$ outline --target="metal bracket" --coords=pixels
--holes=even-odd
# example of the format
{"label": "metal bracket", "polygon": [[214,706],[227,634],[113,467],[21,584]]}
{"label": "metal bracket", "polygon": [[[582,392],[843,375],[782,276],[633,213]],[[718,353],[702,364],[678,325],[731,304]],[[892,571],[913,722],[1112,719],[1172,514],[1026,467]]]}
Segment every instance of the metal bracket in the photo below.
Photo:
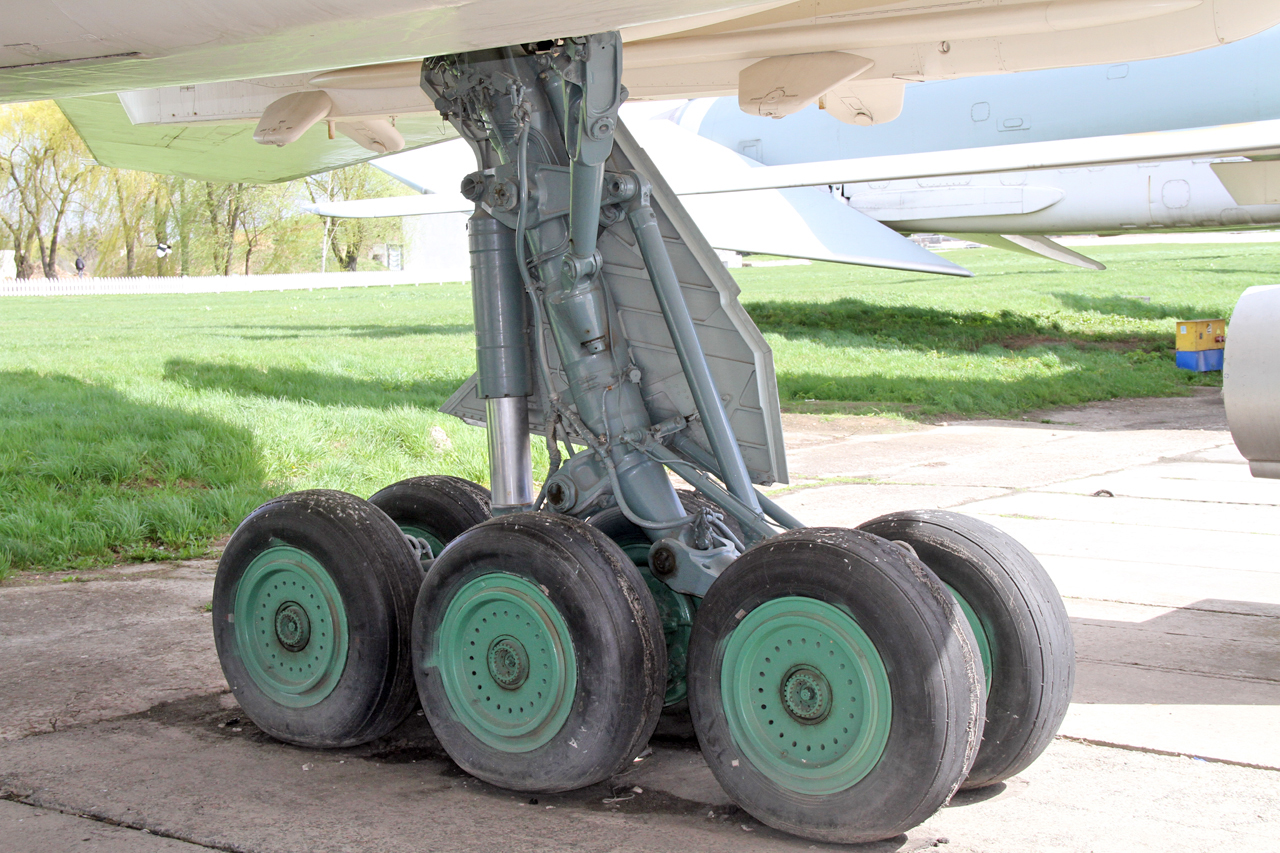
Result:
{"label": "metal bracket", "polygon": [[665,538],[654,543],[649,550],[649,567],[651,572],[675,591],[699,597],[703,597],[717,577],[739,556],[739,552],[733,544],[721,539],[717,540],[723,544],[709,549],[697,549],[677,539]]}

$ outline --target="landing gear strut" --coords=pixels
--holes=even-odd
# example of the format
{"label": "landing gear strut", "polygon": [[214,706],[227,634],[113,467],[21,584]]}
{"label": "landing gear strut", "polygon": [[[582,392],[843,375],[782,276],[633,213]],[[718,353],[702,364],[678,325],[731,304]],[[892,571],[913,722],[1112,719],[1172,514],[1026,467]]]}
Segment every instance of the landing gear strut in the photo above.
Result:
{"label": "landing gear strut", "polygon": [[[389,552],[370,552],[360,586],[343,560],[350,545],[303,533],[305,524],[259,511],[236,534],[220,569],[214,616],[239,627],[219,627],[219,652],[229,679],[253,686],[246,711],[275,735],[302,743],[350,742],[382,733],[403,711],[403,684],[415,679],[424,710],[445,750],[466,771],[499,786],[525,791],[561,791],[602,781],[626,766],[652,734],[664,705],[688,711],[712,772],[741,806],[766,823],[809,838],[849,842],[889,837],[923,821],[960,787],[979,753],[985,719],[1000,718],[1001,745],[991,745],[980,785],[1025,767],[1056,729],[1060,695],[1028,703],[1016,669],[1037,641],[977,592],[972,572],[942,584],[917,529],[896,532],[806,528],[754,488],[786,477],[771,353],[736,300],[736,287],[643,152],[620,124],[622,45],[614,33],[427,59],[421,86],[476,153],[478,168],[462,186],[477,208],[469,223],[478,371],[443,410],[486,424],[493,494],[449,478],[416,478],[388,488],[367,503],[346,495],[353,517],[371,518]],[[360,698],[342,690],[365,663],[327,647],[308,650],[318,625],[356,611],[368,585],[387,590],[386,614],[375,637],[343,636],[348,650],[412,639],[412,654],[387,658]],[[385,704],[376,725],[314,735],[316,708],[337,707],[350,717],[373,701]],[[310,654],[324,665],[321,680],[300,705],[289,670]],[[274,581],[314,588],[329,609],[285,608]],[[1057,598],[1046,578],[1022,571],[1024,554],[1007,549],[1014,570],[994,572],[1005,588],[1031,578],[1042,597]],[[528,442],[534,433],[545,436],[552,466],[535,492]],[[992,694],[1004,697],[994,718],[987,707],[984,652],[995,668]],[[1049,708],[1044,725],[1010,727],[1009,716]],[[427,568],[410,618],[401,592]],[[1061,625],[1056,627],[1055,678],[1062,683]],[[681,497],[671,485],[672,471],[696,489]],[[379,700],[373,681],[402,691]],[[990,654],[996,621],[1000,655]]]}

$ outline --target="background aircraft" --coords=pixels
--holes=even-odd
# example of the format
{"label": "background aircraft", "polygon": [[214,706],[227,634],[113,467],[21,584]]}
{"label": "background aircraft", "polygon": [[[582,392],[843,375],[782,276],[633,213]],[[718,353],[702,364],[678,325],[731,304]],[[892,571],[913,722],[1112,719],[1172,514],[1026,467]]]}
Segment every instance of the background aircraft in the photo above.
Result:
{"label": "background aircraft", "polygon": [[[1050,235],[1131,233],[1141,231],[1242,230],[1280,225],[1280,204],[1239,204],[1223,185],[1215,169],[1263,165],[1266,161],[1214,162],[1218,147],[1235,144],[1251,150],[1280,144],[1280,122],[1260,122],[1248,126],[1032,143],[1005,150],[977,149],[774,167],[799,171],[797,180],[757,181],[757,176],[774,171],[711,140],[693,136],[673,121],[683,108],[661,111],[661,105],[644,105],[623,113],[633,131],[666,175],[716,248],[947,274],[963,274],[963,270],[940,258],[933,262],[916,244],[891,233],[942,233],[1094,269],[1102,265],[1049,239]],[[376,161],[379,167],[426,195],[316,205],[313,212],[330,216],[375,216],[453,215],[453,221],[430,225],[430,238],[440,241],[436,262],[452,270],[466,269],[461,216],[471,205],[454,189],[470,168],[461,142],[449,143]],[[1011,162],[1041,163],[1058,158],[1064,168],[947,175],[945,169]],[[878,172],[887,179],[845,183],[830,188],[792,186],[781,189],[751,189],[758,185],[837,182],[844,176]],[[1160,155],[1200,157],[1195,160],[1142,161]]]}
{"label": "background aircraft", "polygon": [[[1274,166],[1269,160],[1245,161],[1214,169],[1207,160],[969,175],[936,176],[947,164],[947,150],[1261,121],[1280,118],[1280,91],[1266,83],[1280,72],[1280,27],[1217,50],[1146,61],[912,84],[906,86],[901,114],[886,124],[867,116],[862,127],[841,122],[814,106],[781,125],[742,113],[730,99],[694,101],[682,108],[675,119],[681,126],[766,165],[936,152],[918,178],[842,185],[837,191],[856,209],[904,233],[944,233],[1093,268],[1102,266],[1045,239],[1049,235],[1262,228],[1280,225],[1280,199],[1259,193]],[[1219,178],[1229,174],[1231,193]]]}
{"label": "background aircraft", "polygon": [[854,208],[902,233],[938,233],[1099,270],[1104,266],[1049,239],[1051,235],[1096,234],[1105,236],[1129,233],[1259,229],[1280,227],[1280,205],[1241,205],[1231,196],[1214,170],[1214,161],[1203,159],[1046,170],[841,185],[836,192]]}

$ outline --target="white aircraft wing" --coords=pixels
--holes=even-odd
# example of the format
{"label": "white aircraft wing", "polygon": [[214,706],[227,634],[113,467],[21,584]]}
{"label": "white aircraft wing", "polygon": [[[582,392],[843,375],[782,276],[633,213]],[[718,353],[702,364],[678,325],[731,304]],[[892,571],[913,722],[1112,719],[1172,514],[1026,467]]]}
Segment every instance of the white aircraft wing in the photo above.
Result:
{"label": "white aircraft wing", "polygon": [[[223,182],[276,183],[365,161],[380,155],[342,133],[330,136],[325,122],[316,123],[291,144],[283,147],[261,145],[254,140],[254,122],[167,124],[132,124],[118,96],[111,94],[58,100],[59,107],[86,144],[97,162],[104,166],[163,173],[192,179]],[[453,129],[434,112],[402,116],[396,125],[408,149],[456,137]]]}
{"label": "white aircraft wing", "polygon": [[[714,248],[947,275],[968,276],[969,271],[926,250],[868,216],[843,203],[824,190],[804,187],[681,197],[685,207]],[[306,208],[317,215],[354,218],[471,212],[475,206],[453,189],[474,166],[466,162],[471,150],[459,140],[379,160],[376,165],[411,187],[439,189],[431,194],[319,204]],[[661,118],[627,123],[639,142],[665,173],[765,168],[752,161]]]}
{"label": "white aircraft wing", "polygon": [[745,167],[707,172],[676,168],[670,176],[673,187],[682,195],[691,195],[918,178],[1185,159],[1200,157],[1221,157],[1267,153],[1280,149],[1280,119],[1259,122],[1169,131],[1063,140],[901,155],[894,155],[771,166]]}

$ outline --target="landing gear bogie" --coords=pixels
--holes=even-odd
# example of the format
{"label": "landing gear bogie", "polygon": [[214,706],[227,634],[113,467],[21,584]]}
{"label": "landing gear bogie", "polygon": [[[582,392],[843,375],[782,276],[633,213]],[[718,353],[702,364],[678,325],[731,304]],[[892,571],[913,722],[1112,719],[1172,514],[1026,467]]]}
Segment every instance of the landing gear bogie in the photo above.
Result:
{"label": "landing gear bogie", "polygon": [[423,706],[439,741],[456,763],[470,774],[504,788],[535,792],[566,791],[600,782],[623,769],[646,744],[657,722],[666,682],[665,651],[658,612],[635,566],[616,544],[586,523],[549,513],[521,513],[496,518],[463,533],[427,572],[415,610],[413,638],[414,669]]}
{"label": "landing gear bogie", "polygon": [[382,512],[356,496],[336,491],[314,490],[285,495],[264,504],[241,523],[220,558],[212,602],[215,643],[224,673],[241,708],[262,730],[283,741],[309,747],[354,746],[384,735],[406,718],[416,704],[409,654],[409,625],[421,572],[397,527]]}
{"label": "landing gear bogie", "polygon": [[982,672],[971,630],[953,599],[923,565],[885,540],[857,531],[830,528],[789,531],[748,551],[715,582],[698,611],[690,651],[690,706],[703,754],[719,782],[738,804],[766,824],[806,838],[847,843],[877,840],[898,834],[926,819],[959,788],[976,754],[982,731]]}
{"label": "landing gear bogie", "polygon": [[[632,522],[615,505],[591,516],[586,520],[619,545],[638,568],[657,606],[663,630],[667,654],[667,685],[664,694],[664,708],[655,733],[659,736],[686,740],[694,737],[695,733],[688,706],[688,652],[694,617],[700,600],[696,597],[675,591],[650,570],[648,563],[651,542],[643,530]],[[682,489],[677,493],[687,513],[708,509],[722,515],[712,502],[696,491]],[[731,517],[722,519],[731,532],[741,540],[743,531]]]}
{"label": "landing gear bogie", "polygon": [[859,528],[906,546],[936,574],[958,600],[975,633],[984,664],[988,688],[985,731],[981,750],[963,787],[976,788],[995,784],[1024,770],[1046,749],[1066,716],[1074,683],[1074,648],[1069,620],[1060,595],[1044,568],[1026,548],[993,525],[956,513],[938,509],[890,513],[862,524]]}

